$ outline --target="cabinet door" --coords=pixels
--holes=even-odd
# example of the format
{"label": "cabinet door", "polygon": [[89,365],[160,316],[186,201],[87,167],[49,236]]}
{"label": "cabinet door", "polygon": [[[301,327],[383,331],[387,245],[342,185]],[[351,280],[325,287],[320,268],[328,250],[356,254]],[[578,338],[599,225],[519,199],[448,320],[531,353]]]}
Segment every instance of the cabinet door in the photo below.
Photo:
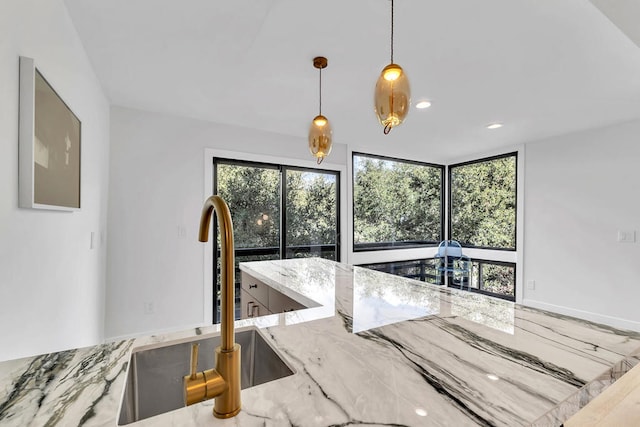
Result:
{"label": "cabinet door", "polygon": [[257,317],[266,315],[271,314],[267,307],[262,304],[254,297],[243,290],[241,290],[241,319]]}
{"label": "cabinet door", "polygon": [[272,288],[269,288],[269,310],[273,313],[279,313],[297,310],[301,309],[306,307],[298,302],[287,296],[279,292]]}
{"label": "cabinet door", "polygon": [[270,288],[266,284],[250,275],[242,271],[241,276],[241,289],[254,298],[258,302],[267,308],[269,305],[269,295],[268,291]]}

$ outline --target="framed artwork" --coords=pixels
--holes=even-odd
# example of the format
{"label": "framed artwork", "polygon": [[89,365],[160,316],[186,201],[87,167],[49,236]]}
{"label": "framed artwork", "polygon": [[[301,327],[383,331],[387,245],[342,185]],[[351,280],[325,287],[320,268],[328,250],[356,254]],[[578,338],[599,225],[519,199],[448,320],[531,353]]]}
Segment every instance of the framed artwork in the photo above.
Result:
{"label": "framed artwork", "polygon": [[19,206],[25,208],[75,211],[80,209],[81,169],[81,122],[35,66],[33,58],[20,57],[19,149]]}

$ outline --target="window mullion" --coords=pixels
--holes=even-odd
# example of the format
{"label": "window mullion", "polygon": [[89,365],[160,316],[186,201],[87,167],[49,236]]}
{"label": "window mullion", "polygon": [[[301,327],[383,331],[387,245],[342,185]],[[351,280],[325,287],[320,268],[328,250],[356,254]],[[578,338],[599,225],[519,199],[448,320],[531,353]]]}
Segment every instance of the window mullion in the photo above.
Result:
{"label": "window mullion", "polygon": [[280,205],[281,209],[280,214],[280,259],[286,259],[286,243],[287,245],[286,236],[286,200],[287,196],[286,185],[286,177],[287,169],[283,166],[279,166],[280,174]]}

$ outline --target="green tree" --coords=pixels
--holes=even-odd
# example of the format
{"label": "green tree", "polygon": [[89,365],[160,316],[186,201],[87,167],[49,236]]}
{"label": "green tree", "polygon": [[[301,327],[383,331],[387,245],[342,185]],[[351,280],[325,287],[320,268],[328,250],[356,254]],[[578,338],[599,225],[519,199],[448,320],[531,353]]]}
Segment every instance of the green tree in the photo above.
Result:
{"label": "green tree", "polygon": [[[280,169],[249,165],[217,163],[217,186],[218,192],[228,203],[233,220],[236,249],[249,248],[280,248],[281,190],[281,176]],[[294,246],[303,247],[313,245],[335,245],[337,238],[337,174],[293,169],[284,169],[286,193],[284,194],[286,211],[286,240],[288,249]],[[311,253],[307,250],[288,250],[282,257],[292,257]],[[321,253],[319,247],[313,254],[335,259],[335,249]],[[279,258],[279,255],[263,255],[251,259],[268,259]]]}
{"label": "green tree", "polygon": [[451,167],[451,222],[452,238],[464,245],[484,247],[515,249],[516,199],[516,156],[509,156],[470,164]]}
{"label": "green tree", "polygon": [[286,188],[287,194],[286,199],[287,245],[292,246],[303,245],[336,244],[336,235],[337,223],[336,176],[332,174],[288,170]]}
{"label": "green tree", "polygon": [[354,245],[381,243],[386,244],[418,242],[436,242],[441,240],[441,168],[399,161],[395,161],[365,156],[354,156]]}
{"label": "green tree", "polygon": [[279,188],[280,172],[276,169],[257,168],[250,166],[227,164],[217,164],[217,193],[228,203],[234,226],[234,237],[237,248],[274,247],[279,246],[279,205],[280,201]]}

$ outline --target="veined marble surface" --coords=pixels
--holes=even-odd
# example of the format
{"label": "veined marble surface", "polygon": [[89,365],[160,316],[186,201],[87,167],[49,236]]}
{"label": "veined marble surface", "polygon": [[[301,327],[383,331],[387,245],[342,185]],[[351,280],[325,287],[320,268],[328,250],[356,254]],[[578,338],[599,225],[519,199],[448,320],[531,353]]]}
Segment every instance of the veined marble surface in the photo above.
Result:
{"label": "veined marble surface", "polygon": [[[325,426],[378,425],[390,426],[559,425],[604,388],[636,364],[640,355],[640,334],[533,309],[477,294],[450,289],[320,259],[302,259],[245,263],[240,268],[311,308],[236,322],[236,327],[256,326],[296,371],[294,375],[242,391],[243,409],[238,417],[219,421],[211,416],[212,400],[144,420],[131,426]],[[218,325],[183,332],[149,337],[0,363],[0,426],[83,425],[116,426],[130,349],[218,331]]]}

